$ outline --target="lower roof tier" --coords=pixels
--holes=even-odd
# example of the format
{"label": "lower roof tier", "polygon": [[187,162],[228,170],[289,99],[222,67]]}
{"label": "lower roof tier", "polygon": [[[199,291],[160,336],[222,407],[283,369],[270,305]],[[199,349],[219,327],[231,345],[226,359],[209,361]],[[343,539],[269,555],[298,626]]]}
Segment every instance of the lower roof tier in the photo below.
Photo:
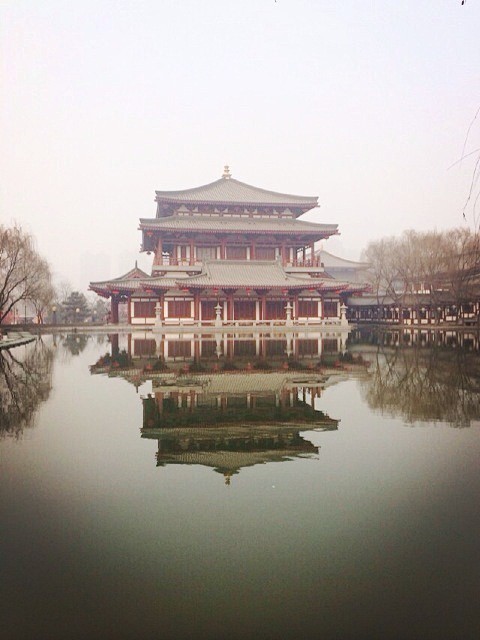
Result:
{"label": "lower roof tier", "polygon": [[106,297],[113,295],[155,294],[172,290],[205,291],[250,289],[259,291],[274,290],[300,291],[307,290],[322,292],[348,293],[365,290],[365,286],[355,285],[328,277],[293,276],[287,273],[280,262],[274,261],[227,260],[211,260],[203,262],[202,273],[183,278],[149,276],[140,270],[135,269],[116,279],[90,283],[90,289]]}

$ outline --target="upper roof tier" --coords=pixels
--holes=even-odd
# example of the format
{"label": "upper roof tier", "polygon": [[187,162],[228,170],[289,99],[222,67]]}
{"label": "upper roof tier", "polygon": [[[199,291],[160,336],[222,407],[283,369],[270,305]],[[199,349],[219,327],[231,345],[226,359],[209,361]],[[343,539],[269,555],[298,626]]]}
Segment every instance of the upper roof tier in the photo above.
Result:
{"label": "upper roof tier", "polygon": [[[227,166],[223,175],[220,179],[211,183],[190,189],[174,191],[156,191],[156,200],[158,204],[173,205],[197,205],[267,207],[267,206],[287,208],[300,209],[299,214],[318,206],[318,198],[314,196],[303,196],[280,193],[256,187],[231,178]],[[157,216],[162,216],[161,211]]]}

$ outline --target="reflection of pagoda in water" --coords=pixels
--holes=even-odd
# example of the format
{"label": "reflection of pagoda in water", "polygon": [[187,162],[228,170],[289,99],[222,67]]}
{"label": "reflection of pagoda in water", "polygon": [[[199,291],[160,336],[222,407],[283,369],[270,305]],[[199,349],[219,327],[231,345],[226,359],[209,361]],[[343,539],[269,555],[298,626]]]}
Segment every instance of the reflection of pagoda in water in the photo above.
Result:
{"label": "reflection of pagoda in water", "polygon": [[165,363],[202,361],[203,363],[217,361],[221,358],[234,358],[237,364],[255,359],[268,359],[271,364],[284,362],[288,358],[307,361],[324,357],[337,357],[345,351],[347,334],[333,330],[321,333],[312,331],[286,334],[278,332],[272,334],[243,332],[227,334],[223,333],[195,334],[186,331],[182,333],[148,333],[139,331],[134,333],[110,335],[112,355],[120,350],[124,350],[134,360],[157,357],[162,358]]}
{"label": "reflection of pagoda in water", "polygon": [[158,443],[157,465],[180,464],[199,464],[210,467],[225,475],[227,481],[243,467],[315,455],[319,449],[300,435],[300,431],[313,430],[337,430],[338,421],[331,419],[318,409],[318,401],[326,379],[323,375],[276,371],[272,372],[232,372],[217,374],[196,375],[187,379],[166,377],[155,382],[153,393],[143,399],[144,415],[142,437],[156,439]]}
{"label": "reflection of pagoda in water", "polygon": [[158,440],[157,466],[176,464],[198,464],[210,467],[229,478],[243,467],[314,456],[319,448],[299,434],[308,431],[329,431],[338,429],[338,420],[331,419],[321,411],[320,401],[323,389],[351,376],[353,371],[364,372],[364,365],[345,360],[348,365],[344,367],[345,337],[334,332],[284,333],[245,333],[194,335],[187,332],[151,336],[138,332],[134,334],[114,334],[110,336],[111,354],[105,354],[91,368],[92,373],[123,377],[138,388],[147,382],[152,385],[151,391],[143,399],[143,417],[142,438]]}

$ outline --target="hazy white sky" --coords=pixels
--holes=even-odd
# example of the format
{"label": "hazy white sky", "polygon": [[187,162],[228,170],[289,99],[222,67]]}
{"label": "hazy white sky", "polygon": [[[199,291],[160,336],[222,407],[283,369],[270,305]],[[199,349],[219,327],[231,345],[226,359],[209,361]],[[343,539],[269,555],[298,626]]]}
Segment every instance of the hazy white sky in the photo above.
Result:
{"label": "hazy white sky", "polygon": [[[415,228],[420,230],[449,228],[463,223],[462,210],[470,185],[475,155],[448,169],[461,155],[467,130],[480,105],[480,2],[455,0],[94,0],[4,0],[0,6],[2,83],[1,162],[1,222],[8,224],[15,220],[35,235],[40,252],[50,260],[57,277],[85,290],[89,281],[116,276],[129,269],[138,255],[140,265],[148,268],[152,259],[139,254],[138,218],[155,216],[154,191],[194,187],[220,178],[224,164],[229,164],[234,178],[268,189],[320,197],[321,208],[307,215],[305,219],[340,224],[341,237],[326,242],[325,249],[356,260],[369,240]],[[466,152],[480,147],[480,114],[471,130]]]}

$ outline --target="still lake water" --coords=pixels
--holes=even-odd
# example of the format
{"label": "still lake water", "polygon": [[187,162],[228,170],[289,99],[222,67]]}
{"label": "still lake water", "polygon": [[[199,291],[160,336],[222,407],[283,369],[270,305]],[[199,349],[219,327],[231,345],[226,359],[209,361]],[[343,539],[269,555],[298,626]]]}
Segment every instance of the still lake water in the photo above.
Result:
{"label": "still lake water", "polygon": [[[480,354],[476,337],[443,336],[435,338],[412,334],[382,336],[352,334],[348,340],[307,335],[300,339],[248,337],[238,342],[221,336],[163,341],[148,336],[45,336],[35,344],[0,353],[0,504],[1,510],[0,565],[1,639],[114,638],[187,638],[455,639],[480,638],[480,473]],[[114,362],[129,360],[122,349],[133,355],[127,372]]]}

